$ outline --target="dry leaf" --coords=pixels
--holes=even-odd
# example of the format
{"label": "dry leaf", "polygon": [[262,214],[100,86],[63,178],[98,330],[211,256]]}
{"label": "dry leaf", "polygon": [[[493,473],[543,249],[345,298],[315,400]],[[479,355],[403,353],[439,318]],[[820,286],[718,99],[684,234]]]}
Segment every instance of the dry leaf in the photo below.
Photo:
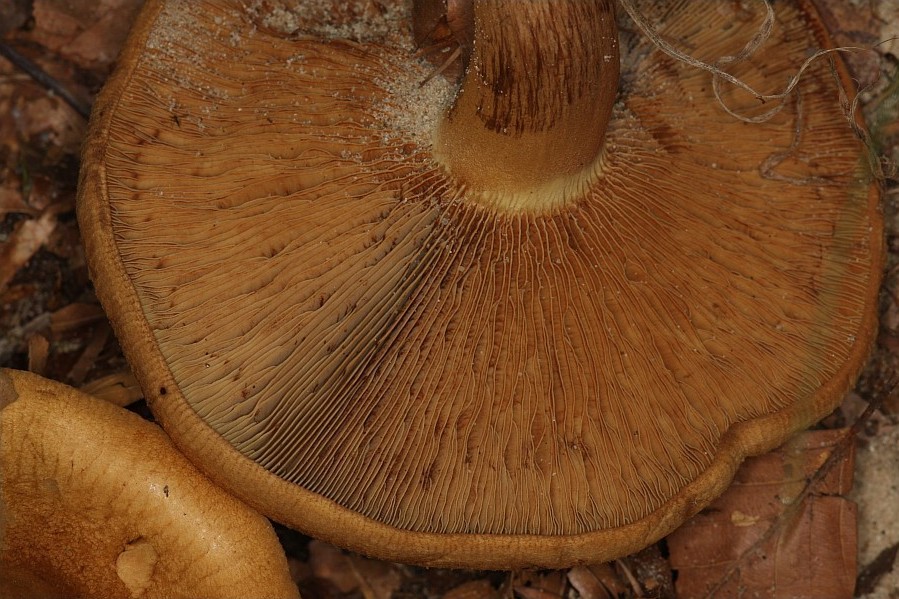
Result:
{"label": "dry leaf", "polygon": [[57,338],[66,333],[79,329],[79,328],[105,320],[105,315],[99,304],[74,302],[55,311],[50,315],[51,329],[52,335]]}
{"label": "dry leaf", "polygon": [[569,570],[567,577],[572,587],[577,590],[583,599],[609,599],[622,596],[628,592],[628,588],[618,575],[610,564],[598,564],[589,566],[579,566]]}
{"label": "dry leaf", "polygon": [[79,64],[95,68],[111,64],[116,58],[127,36],[141,3],[137,0],[120,0],[113,2],[105,2],[105,10],[100,17],[62,49],[65,54]]}
{"label": "dry leaf", "polygon": [[487,579],[475,580],[466,582],[454,588],[443,595],[443,599],[495,599],[499,596],[497,591]]}
{"label": "dry leaf", "polygon": [[42,375],[46,375],[46,367],[49,354],[49,341],[43,334],[35,333],[28,338],[28,371]]}
{"label": "dry leaf", "polygon": [[655,599],[674,599],[676,595],[672,578],[672,570],[667,558],[663,556],[660,546],[656,544],[650,546],[639,552],[619,561],[628,565],[632,571],[634,576],[642,588],[642,596]]}
{"label": "dry leaf", "polygon": [[319,541],[314,540],[309,543],[309,562],[313,576],[331,582],[336,589],[343,593],[348,593],[358,588],[358,581],[348,566],[346,555],[335,546]]}
{"label": "dry leaf", "polygon": [[102,351],[111,335],[111,329],[109,324],[104,321],[99,324],[93,331],[89,341],[76,361],[69,370],[67,378],[73,385],[78,386],[84,381],[88,373],[93,367],[98,357]]}
{"label": "dry leaf", "polygon": [[20,221],[9,236],[6,242],[0,250],[0,289],[4,288],[15,275],[31,258],[49,238],[56,225],[56,212],[48,208],[39,218]]}
{"label": "dry leaf", "polygon": [[[692,519],[668,538],[672,567],[679,572],[676,584],[678,596],[684,598],[749,596],[759,598],[852,598],[856,568],[856,505],[840,496],[851,489],[853,468],[852,442],[848,442],[846,455],[819,478],[816,474],[847,435],[845,430],[804,432],[773,453],[748,460],[739,471],[731,488],[708,508]],[[810,480],[815,480],[814,487],[805,493]]]}
{"label": "dry leaf", "polygon": [[[0,218],[8,213],[22,213],[37,216],[40,212],[27,203],[21,193],[18,182],[6,180],[0,188]],[[7,172],[4,176],[8,176]]]}
{"label": "dry leaf", "polygon": [[343,594],[358,590],[367,599],[389,599],[402,583],[402,575],[393,563],[369,559],[353,554],[345,553],[332,545],[314,540],[309,543],[309,560],[313,576],[329,581]]}
{"label": "dry leaf", "polygon": [[140,0],[35,0],[33,12],[35,24],[34,39],[61,56],[89,69],[103,68],[111,63],[116,57],[140,5]]}
{"label": "dry leaf", "polygon": [[124,407],[141,399],[143,394],[134,376],[130,370],[124,370],[119,372],[112,373],[81,385],[80,390],[84,392],[119,406]]}
{"label": "dry leaf", "polygon": [[516,597],[523,599],[561,599],[564,595],[567,585],[564,573],[559,571],[535,572],[526,571],[516,573],[512,587]]}
{"label": "dry leaf", "polygon": [[[861,2],[830,1],[832,2],[820,2],[816,5],[829,32],[837,45],[842,46],[870,48],[886,39],[878,37],[883,23],[896,20],[895,15],[884,22],[884,15],[879,14],[874,2]],[[880,56],[876,51],[843,53],[843,57],[850,65],[856,78],[865,85],[877,80],[880,70]]]}
{"label": "dry leaf", "polygon": [[[43,146],[56,146],[61,154],[77,151],[83,141],[87,125],[86,121],[75,113],[70,106],[59,97],[47,95],[43,89],[36,87],[32,94],[41,94],[41,97],[22,99],[17,110],[17,124],[24,139],[40,138]],[[80,101],[84,101],[85,92],[75,84],[68,81],[73,75],[65,75],[67,89]]]}
{"label": "dry leaf", "polygon": [[518,586],[514,588],[515,597],[522,599],[561,599],[564,595],[552,592],[542,589],[530,587]]}
{"label": "dry leaf", "polygon": [[20,27],[26,23],[29,17],[29,4],[28,0],[4,0],[0,5],[0,35],[6,35],[6,33]]}

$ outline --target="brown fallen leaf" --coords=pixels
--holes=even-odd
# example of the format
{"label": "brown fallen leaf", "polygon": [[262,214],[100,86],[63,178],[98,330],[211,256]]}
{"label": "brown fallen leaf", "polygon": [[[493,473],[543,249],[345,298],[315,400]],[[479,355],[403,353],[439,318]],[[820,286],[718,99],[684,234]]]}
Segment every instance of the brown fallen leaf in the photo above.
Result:
{"label": "brown fallen leaf", "polygon": [[[852,597],[856,573],[856,505],[841,496],[851,489],[854,462],[853,443],[846,444],[847,429],[805,432],[772,453],[747,460],[740,469],[731,488],[710,506],[668,537],[671,565],[678,573],[676,588],[679,597],[686,599],[702,597],[726,597],[843,599]],[[843,457],[830,463],[826,472],[818,472],[839,447]]]}
{"label": "brown fallen leaf", "polygon": [[88,325],[94,324],[105,320],[105,314],[98,303],[92,303],[74,302],[63,307],[53,312],[50,316],[50,327],[52,335],[57,338],[65,334],[76,330]]}
{"label": "brown fallen leaf", "polygon": [[0,4],[0,35],[5,35],[7,32],[20,27],[26,23],[29,17],[29,11],[28,0],[6,0]]}
{"label": "brown fallen leaf", "polygon": [[566,575],[561,571],[550,571],[542,572],[522,571],[514,574],[512,586],[515,596],[521,599],[560,599],[565,596],[568,585]]}
{"label": "brown fallen leaf", "polygon": [[[61,197],[61,188],[58,182],[44,174],[30,171],[27,166],[19,166],[22,172],[18,172],[15,168],[8,167],[0,170],[0,216],[9,213],[18,213],[27,214],[32,217],[37,217],[46,209],[55,204],[65,204],[53,209],[57,212],[74,210],[74,193],[66,194],[70,197]],[[28,173],[23,176],[24,170]]]}
{"label": "brown fallen leaf", "polygon": [[497,599],[499,595],[498,591],[493,587],[489,580],[483,579],[479,580],[472,580],[455,587],[443,595],[443,599]]}
{"label": "brown fallen leaf", "polygon": [[74,62],[83,68],[93,69],[106,67],[115,59],[140,5],[140,0],[35,0],[33,10],[35,29],[31,37],[66,59]]}
{"label": "brown fallen leaf", "polygon": [[46,373],[47,360],[49,355],[49,349],[50,345],[48,339],[43,335],[39,333],[35,333],[28,337],[28,371],[44,376]]}
{"label": "brown fallen leaf", "polygon": [[[838,1],[824,2],[818,1],[816,5],[825,24],[836,45],[857,48],[871,48],[883,40],[879,35],[885,15],[879,13],[876,2],[842,2]],[[858,52],[844,53],[843,57],[851,66],[854,76],[865,85],[878,79],[880,68],[880,55],[874,51]]]}
{"label": "brown fallen leaf", "polygon": [[[28,214],[32,216],[36,216],[40,213],[34,207],[29,205],[25,200],[19,188],[14,182],[4,181],[0,189],[0,217],[4,216],[9,213],[19,213]],[[7,176],[5,172],[0,174]]]}
{"label": "brown fallen leaf", "polygon": [[130,369],[111,373],[81,385],[80,390],[95,397],[103,399],[120,407],[124,407],[141,399],[144,395]]}
{"label": "brown fallen leaf", "polygon": [[330,544],[315,540],[308,544],[309,560],[313,576],[331,582],[341,593],[360,592],[365,599],[390,599],[393,594],[402,584],[402,574],[396,565],[389,562],[374,560],[344,552]]}
{"label": "brown fallen leaf", "polygon": [[51,208],[44,211],[39,218],[23,220],[17,223],[4,245],[0,249],[0,291],[4,288],[15,275],[31,258],[49,238],[56,225],[56,211]]}
{"label": "brown fallen leaf", "polygon": [[663,556],[660,546],[656,543],[635,554],[621,559],[619,563],[628,565],[642,589],[643,595],[655,599],[672,599],[676,598],[671,567],[667,558]]}
{"label": "brown fallen leaf", "polygon": [[567,576],[569,583],[580,595],[584,599],[611,599],[628,594],[628,588],[615,571],[614,567],[610,563],[587,566],[577,566],[568,571]]}
{"label": "brown fallen leaf", "polygon": [[77,386],[83,383],[89,371],[94,367],[98,357],[102,351],[111,335],[111,326],[106,322],[100,322],[93,330],[88,342],[75,362],[69,370],[67,378],[73,385]]}

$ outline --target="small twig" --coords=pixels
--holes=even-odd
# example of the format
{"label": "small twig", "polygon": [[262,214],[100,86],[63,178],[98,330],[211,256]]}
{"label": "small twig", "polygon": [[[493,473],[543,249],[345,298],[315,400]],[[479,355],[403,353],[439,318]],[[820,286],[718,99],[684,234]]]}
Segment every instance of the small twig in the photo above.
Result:
{"label": "small twig", "polygon": [[76,97],[58,81],[26,57],[15,50],[4,42],[0,42],[0,54],[18,68],[27,74],[33,79],[59,97],[82,117],[88,119],[90,115],[91,106]]}
{"label": "small twig", "polygon": [[893,564],[897,563],[897,556],[899,556],[899,543],[895,543],[885,548],[858,574],[856,585],[856,596],[864,596],[874,592],[879,581],[886,574],[892,571]]}
{"label": "small twig", "polygon": [[644,591],[640,583],[635,576],[626,562],[622,559],[616,559],[615,563],[624,575],[630,585],[634,595],[634,597],[642,597],[644,592]]}
{"label": "small twig", "polygon": [[461,55],[461,45],[455,49],[439,67],[431,72],[419,85],[419,87],[423,87],[425,85],[435,77],[443,72],[455,62]]}

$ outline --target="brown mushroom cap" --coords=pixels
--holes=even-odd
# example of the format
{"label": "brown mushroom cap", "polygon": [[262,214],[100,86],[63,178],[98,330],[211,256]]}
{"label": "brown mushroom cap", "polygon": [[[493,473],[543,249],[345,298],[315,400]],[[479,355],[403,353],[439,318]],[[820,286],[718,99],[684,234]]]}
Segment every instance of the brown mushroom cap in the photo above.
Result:
{"label": "brown mushroom cap", "polygon": [[160,428],[132,413],[58,383],[27,373],[0,369],[0,594],[4,597],[237,597],[299,597],[290,577],[284,553],[268,521],[214,485],[177,452]]}
{"label": "brown mushroom cap", "polygon": [[[437,77],[419,90],[429,71],[401,35],[384,32],[342,40],[305,22],[283,36],[238,2],[197,3],[149,1],[121,59],[120,68],[98,100],[85,156],[78,211],[96,287],[158,418],[184,453],[215,480],[273,518],[331,542],[385,558],[435,565],[505,568],[601,561],[638,549],[667,533],[725,489],[742,458],[766,451],[833,409],[856,376],[872,340],[882,249],[878,194],[867,173],[864,151],[845,122],[828,62],[816,62],[801,78],[800,97],[766,123],[749,124],[728,116],[712,96],[710,74],[676,62],[636,36],[623,35],[620,89],[595,163],[576,162],[577,176],[517,190],[511,202],[479,180],[469,186],[432,152],[431,138],[451,97]],[[733,2],[696,10],[692,3],[654,3],[637,3],[662,32],[708,61],[735,54],[756,34],[762,15],[735,14]],[[777,22],[769,43],[731,72],[766,91],[790,78],[810,49],[828,44],[809,2],[776,3]],[[752,112],[757,100],[726,88],[728,105]],[[474,156],[465,167],[476,178],[479,163],[494,168],[489,156]],[[399,20],[381,31],[409,30]]]}

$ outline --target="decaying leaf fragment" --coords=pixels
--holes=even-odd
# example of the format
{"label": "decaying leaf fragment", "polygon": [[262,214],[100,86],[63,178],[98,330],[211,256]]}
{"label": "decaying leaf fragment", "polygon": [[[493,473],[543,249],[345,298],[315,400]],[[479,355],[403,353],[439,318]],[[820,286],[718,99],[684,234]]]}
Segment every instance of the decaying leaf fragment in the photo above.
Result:
{"label": "decaying leaf fragment", "polygon": [[[737,474],[734,483],[726,493],[668,538],[672,567],[678,571],[677,592],[681,598],[750,596],[761,598],[839,598],[852,596],[856,573],[856,504],[842,496],[851,490],[854,460],[853,443],[843,444],[847,430],[828,430],[803,433],[772,453],[747,460]],[[837,447],[846,452],[823,472],[822,467]]]}

